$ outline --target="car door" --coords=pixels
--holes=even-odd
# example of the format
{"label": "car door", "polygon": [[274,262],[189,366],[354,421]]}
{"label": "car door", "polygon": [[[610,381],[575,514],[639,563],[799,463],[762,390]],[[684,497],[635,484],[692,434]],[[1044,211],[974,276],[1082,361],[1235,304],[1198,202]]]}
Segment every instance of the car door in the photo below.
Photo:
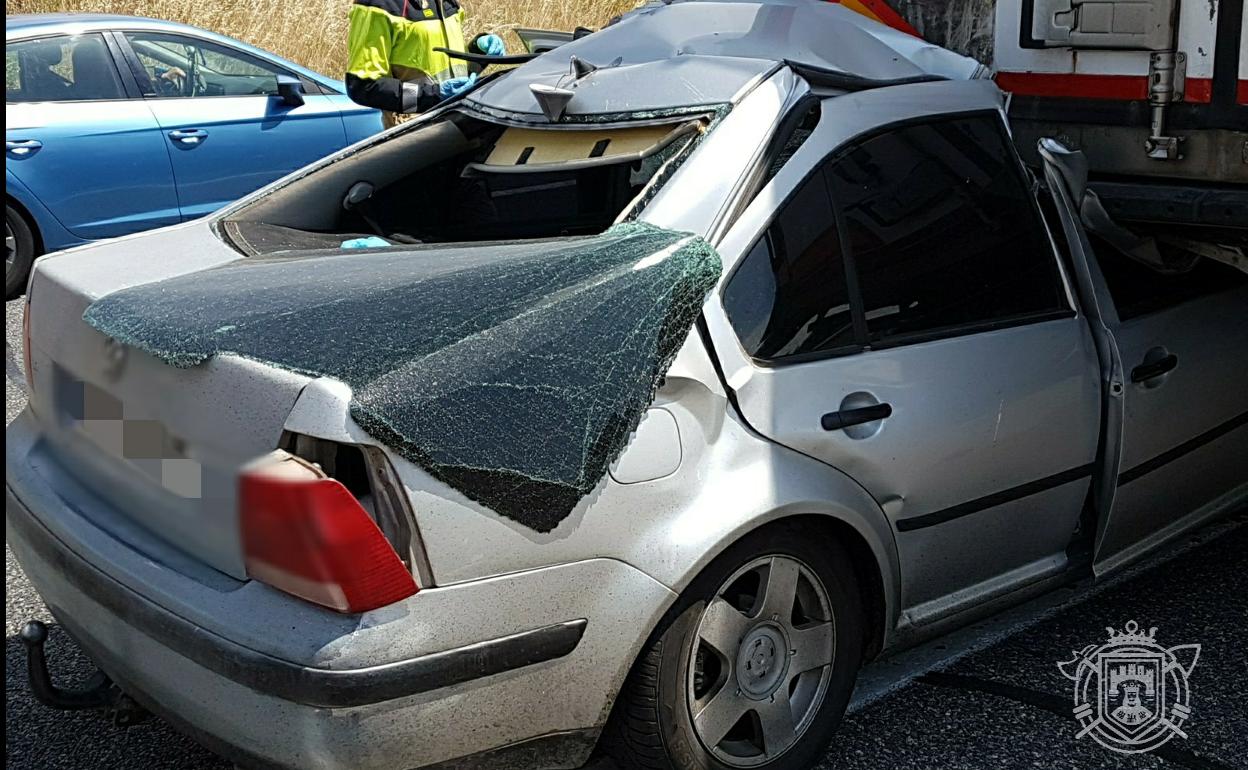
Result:
{"label": "car door", "polygon": [[277,65],[219,43],[186,35],[144,31],[127,31],[123,34],[132,54],[131,63],[149,96],[147,100],[170,148],[183,220],[200,217],[282,176],[345,146],[345,132],[340,113],[327,94],[305,92],[302,105],[286,104],[278,94],[278,75],[292,75]]}
{"label": "car door", "polygon": [[169,155],[153,114],[137,93],[128,94],[114,57],[102,33],[85,33],[6,42],[6,168],[36,196],[68,231],[84,240],[116,236],[180,221]]}
{"label": "car door", "polygon": [[996,109],[960,115],[924,114],[941,108],[940,88],[908,94],[905,86],[828,100],[819,126],[736,222],[720,249],[735,267],[707,311],[708,327],[743,418],[762,435],[826,463],[854,478],[878,501],[895,530],[903,574],[904,624],[922,625],[1061,571],[1088,491],[1100,411],[1097,359],[1088,330],[1074,308],[1057,258]]}
{"label": "car door", "polygon": [[1105,572],[1127,561],[1205,515],[1211,515],[1248,497],[1248,394],[1244,374],[1248,353],[1248,274],[1210,259],[1200,259],[1188,273],[1164,276],[1092,236],[1095,269],[1113,302],[1104,314],[1117,346],[1124,374],[1120,470],[1112,510],[1097,547],[1097,571]]}

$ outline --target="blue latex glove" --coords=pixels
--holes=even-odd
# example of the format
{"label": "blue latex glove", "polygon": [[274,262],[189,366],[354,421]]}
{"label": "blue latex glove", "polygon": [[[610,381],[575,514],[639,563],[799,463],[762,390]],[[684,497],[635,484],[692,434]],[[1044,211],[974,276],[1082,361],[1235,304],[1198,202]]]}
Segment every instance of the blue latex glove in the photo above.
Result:
{"label": "blue latex glove", "polygon": [[345,249],[380,248],[392,245],[385,239],[375,236],[369,236],[360,238],[350,239],[342,242],[340,248]]}
{"label": "blue latex glove", "polygon": [[441,99],[445,100],[459,95],[470,89],[475,85],[477,78],[477,74],[473,73],[468,76],[449,79],[440,83],[439,92]]}
{"label": "blue latex glove", "polygon": [[500,36],[492,34],[488,34],[480,37],[476,40],[476,45],[480,51],[490,56],[501,56],[506,54],[504,42]]}

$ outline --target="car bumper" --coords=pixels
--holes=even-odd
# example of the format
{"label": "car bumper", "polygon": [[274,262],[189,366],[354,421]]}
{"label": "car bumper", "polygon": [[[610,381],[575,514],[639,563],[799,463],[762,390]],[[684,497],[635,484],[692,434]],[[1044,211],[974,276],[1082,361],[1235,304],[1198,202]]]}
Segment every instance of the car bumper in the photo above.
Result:
{"label": "car bumper", "polygon": [[[209,628],[127,586],[128,570],[118,553],[146,563],[154,560],[116,540],[108,544],[113,561],[84,558],[101,553],[100,531],[10,462],[6,488],[6,536],[11,549],[52,612],[91,657],[116,682],[137,700],[217,751],[247,765],[310,768],[424,767],[454,761],[456,767],[495,766],[509,754],[525,757],[525,766],[574,767],[586,759],[623,677],[652,624],[672,598],[668,590],[635,569],[616,561],[597,559],[425,591],[418,621],[410,612],[384,620],[398,640],[416,622],[423,629],[445,629],[444,638],[457,640],[483,597],[495,596],[495,612],[511,614],[521,629],[505,635],[482,629],[476,643],[454,644],[374,665],[353,665],[346,645],[335,646],[335,661],[297,660],[256,649]],[[528,613],[506,601],[519,595],[550,598],[563,620],[551,623],[549,612]]]}

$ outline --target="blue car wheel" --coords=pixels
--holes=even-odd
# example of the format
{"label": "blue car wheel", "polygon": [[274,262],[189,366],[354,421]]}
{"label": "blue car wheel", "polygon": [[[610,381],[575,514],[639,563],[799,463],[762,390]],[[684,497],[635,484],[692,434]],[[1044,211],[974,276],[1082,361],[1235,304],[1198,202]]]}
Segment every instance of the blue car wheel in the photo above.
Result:
{"label": "blue car wheel", "polygon": [[35,256],[35,245],[34,238],[29,226],[22,215],[11,206],[6,205],[6,299],[11,299],[19,295],[24,288],[28,274]]}

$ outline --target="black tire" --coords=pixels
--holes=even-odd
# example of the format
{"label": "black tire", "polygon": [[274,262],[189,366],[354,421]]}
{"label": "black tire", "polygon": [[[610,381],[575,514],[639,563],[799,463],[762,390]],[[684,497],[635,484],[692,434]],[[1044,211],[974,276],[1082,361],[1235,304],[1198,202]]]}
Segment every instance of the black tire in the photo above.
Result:
{"label": "black tire", "polygon": [[[660,623],[636,661],[616,701],[604,738],[602,747],[624,770],[737,770],[747,764],[755,768],[805,768],[813,765],[824,752],[843,716],[862,659],[863,617],[860,594],[848,552],[840,544],[794,525],[781,524],[762,529],[730,547],[698,576]],[[695,726],[691,703],[707,696],[697,694],[696,678],[690,678],[690,665],[696,666],[705,686],[705,644],[699,634],[706,609],[731,577],[733,587],[746,578],[733,576],[762,557],[776,556],[800,562],[823,583],[835,630],[828,634],[835,640],[830,667],[819,669],[819,681],[827,683],[817,704],[812,695],[795,740],[775,758],[763,753],[752,760],[724,753],[731,731],[714,747],[708,747]],[[734,686],[737,700],[743,695],[737,671],[748,669],[755,659],[747,656],[743,667],[739,656],[715,675],[720,687]],[[732,731],[754,730],[761,738],[760,712],[745,715]],[[795,685],[782,683],[790,676],[806,677],[810,674],[793,674],[786,659],[771,698]],[[758,643],[755,626],[743,638]],[[747,619],[747,623],[764,624],[766,619]],[[713,654],[718,661],[728,656]],[[756,594],[764,593],[761,582]]]}
{"label": "black tire", "polygon": [[15,298],[24,290],[29,272],[36,255],[35,239],[29,225],[20,212],[6,204],[6,300]]}

